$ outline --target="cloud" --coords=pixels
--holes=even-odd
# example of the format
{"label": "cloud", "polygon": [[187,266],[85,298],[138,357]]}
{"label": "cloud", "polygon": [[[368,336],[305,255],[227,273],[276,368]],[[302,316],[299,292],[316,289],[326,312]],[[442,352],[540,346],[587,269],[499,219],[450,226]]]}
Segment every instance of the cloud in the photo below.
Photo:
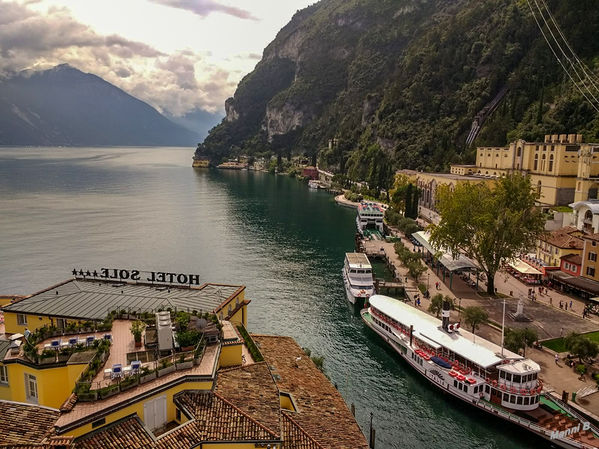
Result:
{"label": "cloud", "polygon": [[130,40],[118,35],[101,35],[89,27],[75,20],[65,8],[50,8],[44,12],[36,12],[25,5],[0,0],[0,77],[26,69],[46,69],[59,64],[67,63],[85,72],[93,73],[160,110],[178,116],[195,109],[202,109],[212,112],[220,112],[223,107],[223,99],[232,95],[236,85],[229,77],[233,74],[208,62],[206,52],[199,53],[189,50],[166,54],[144,43]]}
{"label": "cloud", "polygon": [[213,0],[151,0],[149,1],[167,6],[186,10],[203,17],[207,16],[214,12],[219,12],[239,18],[243,19],[258,20],[249,11],[234,7],[220,4]]}

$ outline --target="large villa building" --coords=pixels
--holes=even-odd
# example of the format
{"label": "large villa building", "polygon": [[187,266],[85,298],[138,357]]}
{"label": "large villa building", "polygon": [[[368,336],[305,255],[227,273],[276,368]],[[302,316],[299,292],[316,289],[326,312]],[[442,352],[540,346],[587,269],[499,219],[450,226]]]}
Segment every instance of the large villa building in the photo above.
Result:
{"label": "large villa building", "polygon": [[288,337],[249,335],[246,329],[248,300],[243,286],[208,284],[193,286],[174,283],[109,279],[82,273],[71,279],[25,297],[2,297],[5,333],[0,339],[0,447],[127,448],[309,449],[368,448],[366,440],[340,394],[295,341]]}
{"label": "large villa building", "polygon": [[425,173],[408,170],[400,171],[414,179],[421,192],[420,201],[421,215],[434,221],[438,219],[435,208],[437,185],[455,186],[459,182],[487,182],[503,175],[516,172],[530,175],[532,185],[539,191],[539,204],[546,207],[566,205],[575,202],[597,199],[599,183],[599,143],[584,143],[581,134],[545,135],[543,142],[529,142],[518,140],[504,147],[478,147],[476,151],[476,163],[472,165],[452,165],[449,173]]}

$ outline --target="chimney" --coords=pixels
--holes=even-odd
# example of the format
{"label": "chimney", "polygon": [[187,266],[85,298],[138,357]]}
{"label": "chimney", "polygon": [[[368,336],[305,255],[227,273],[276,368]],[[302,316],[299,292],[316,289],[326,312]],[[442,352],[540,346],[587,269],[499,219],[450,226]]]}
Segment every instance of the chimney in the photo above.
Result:
{"label": "chimney", "polygon": [[449,331],[448,330],[450,315],[450,305],[449,301],[445,300],[443,301],[442,310],[442,327],[445,331]]}

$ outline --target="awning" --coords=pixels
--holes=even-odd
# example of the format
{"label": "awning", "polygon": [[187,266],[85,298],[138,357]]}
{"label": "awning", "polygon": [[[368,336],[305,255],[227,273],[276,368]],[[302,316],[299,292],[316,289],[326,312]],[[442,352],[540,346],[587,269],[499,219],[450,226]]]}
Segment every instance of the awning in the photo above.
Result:
{"label": "awning", "polygon": [[594,281],[586,278],[573,276],[564,272],[560,270],[548,271],[549,277],[557,280],[572,287],[590,294],[595,296],[599,295],[599,282]]}
{"label": "awning", "polygon": [[538,270],[528,264],[520,259],[516,259],[516,260],[509,262],[509,266],[511,267],[520,273],[528,275],[542,275],[542,273]]}
{"label": "awning", "polygon": [[455,259],[451,253],[436,250],[431,244],[429,240],[431,235],[425,231],[419,231],[411,235],[429,252],[434,255],[440,252],[441,255],[438,261],[450,271],[456,271],[466,269],[478,269],[476,263],[467,257],[461,254]]}

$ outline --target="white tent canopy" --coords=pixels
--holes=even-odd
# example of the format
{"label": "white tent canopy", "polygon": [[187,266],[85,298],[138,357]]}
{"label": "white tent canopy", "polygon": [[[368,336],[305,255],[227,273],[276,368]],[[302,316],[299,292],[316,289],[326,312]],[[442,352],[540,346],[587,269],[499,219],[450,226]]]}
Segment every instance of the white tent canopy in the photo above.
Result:
{"label": "white tent canopy", "polygon": [[541,272],[520,259],[516,259],[516,260],[509,262],[509,266],[511,267],[520,273],[527,275],[542,275],[542,273]]}

